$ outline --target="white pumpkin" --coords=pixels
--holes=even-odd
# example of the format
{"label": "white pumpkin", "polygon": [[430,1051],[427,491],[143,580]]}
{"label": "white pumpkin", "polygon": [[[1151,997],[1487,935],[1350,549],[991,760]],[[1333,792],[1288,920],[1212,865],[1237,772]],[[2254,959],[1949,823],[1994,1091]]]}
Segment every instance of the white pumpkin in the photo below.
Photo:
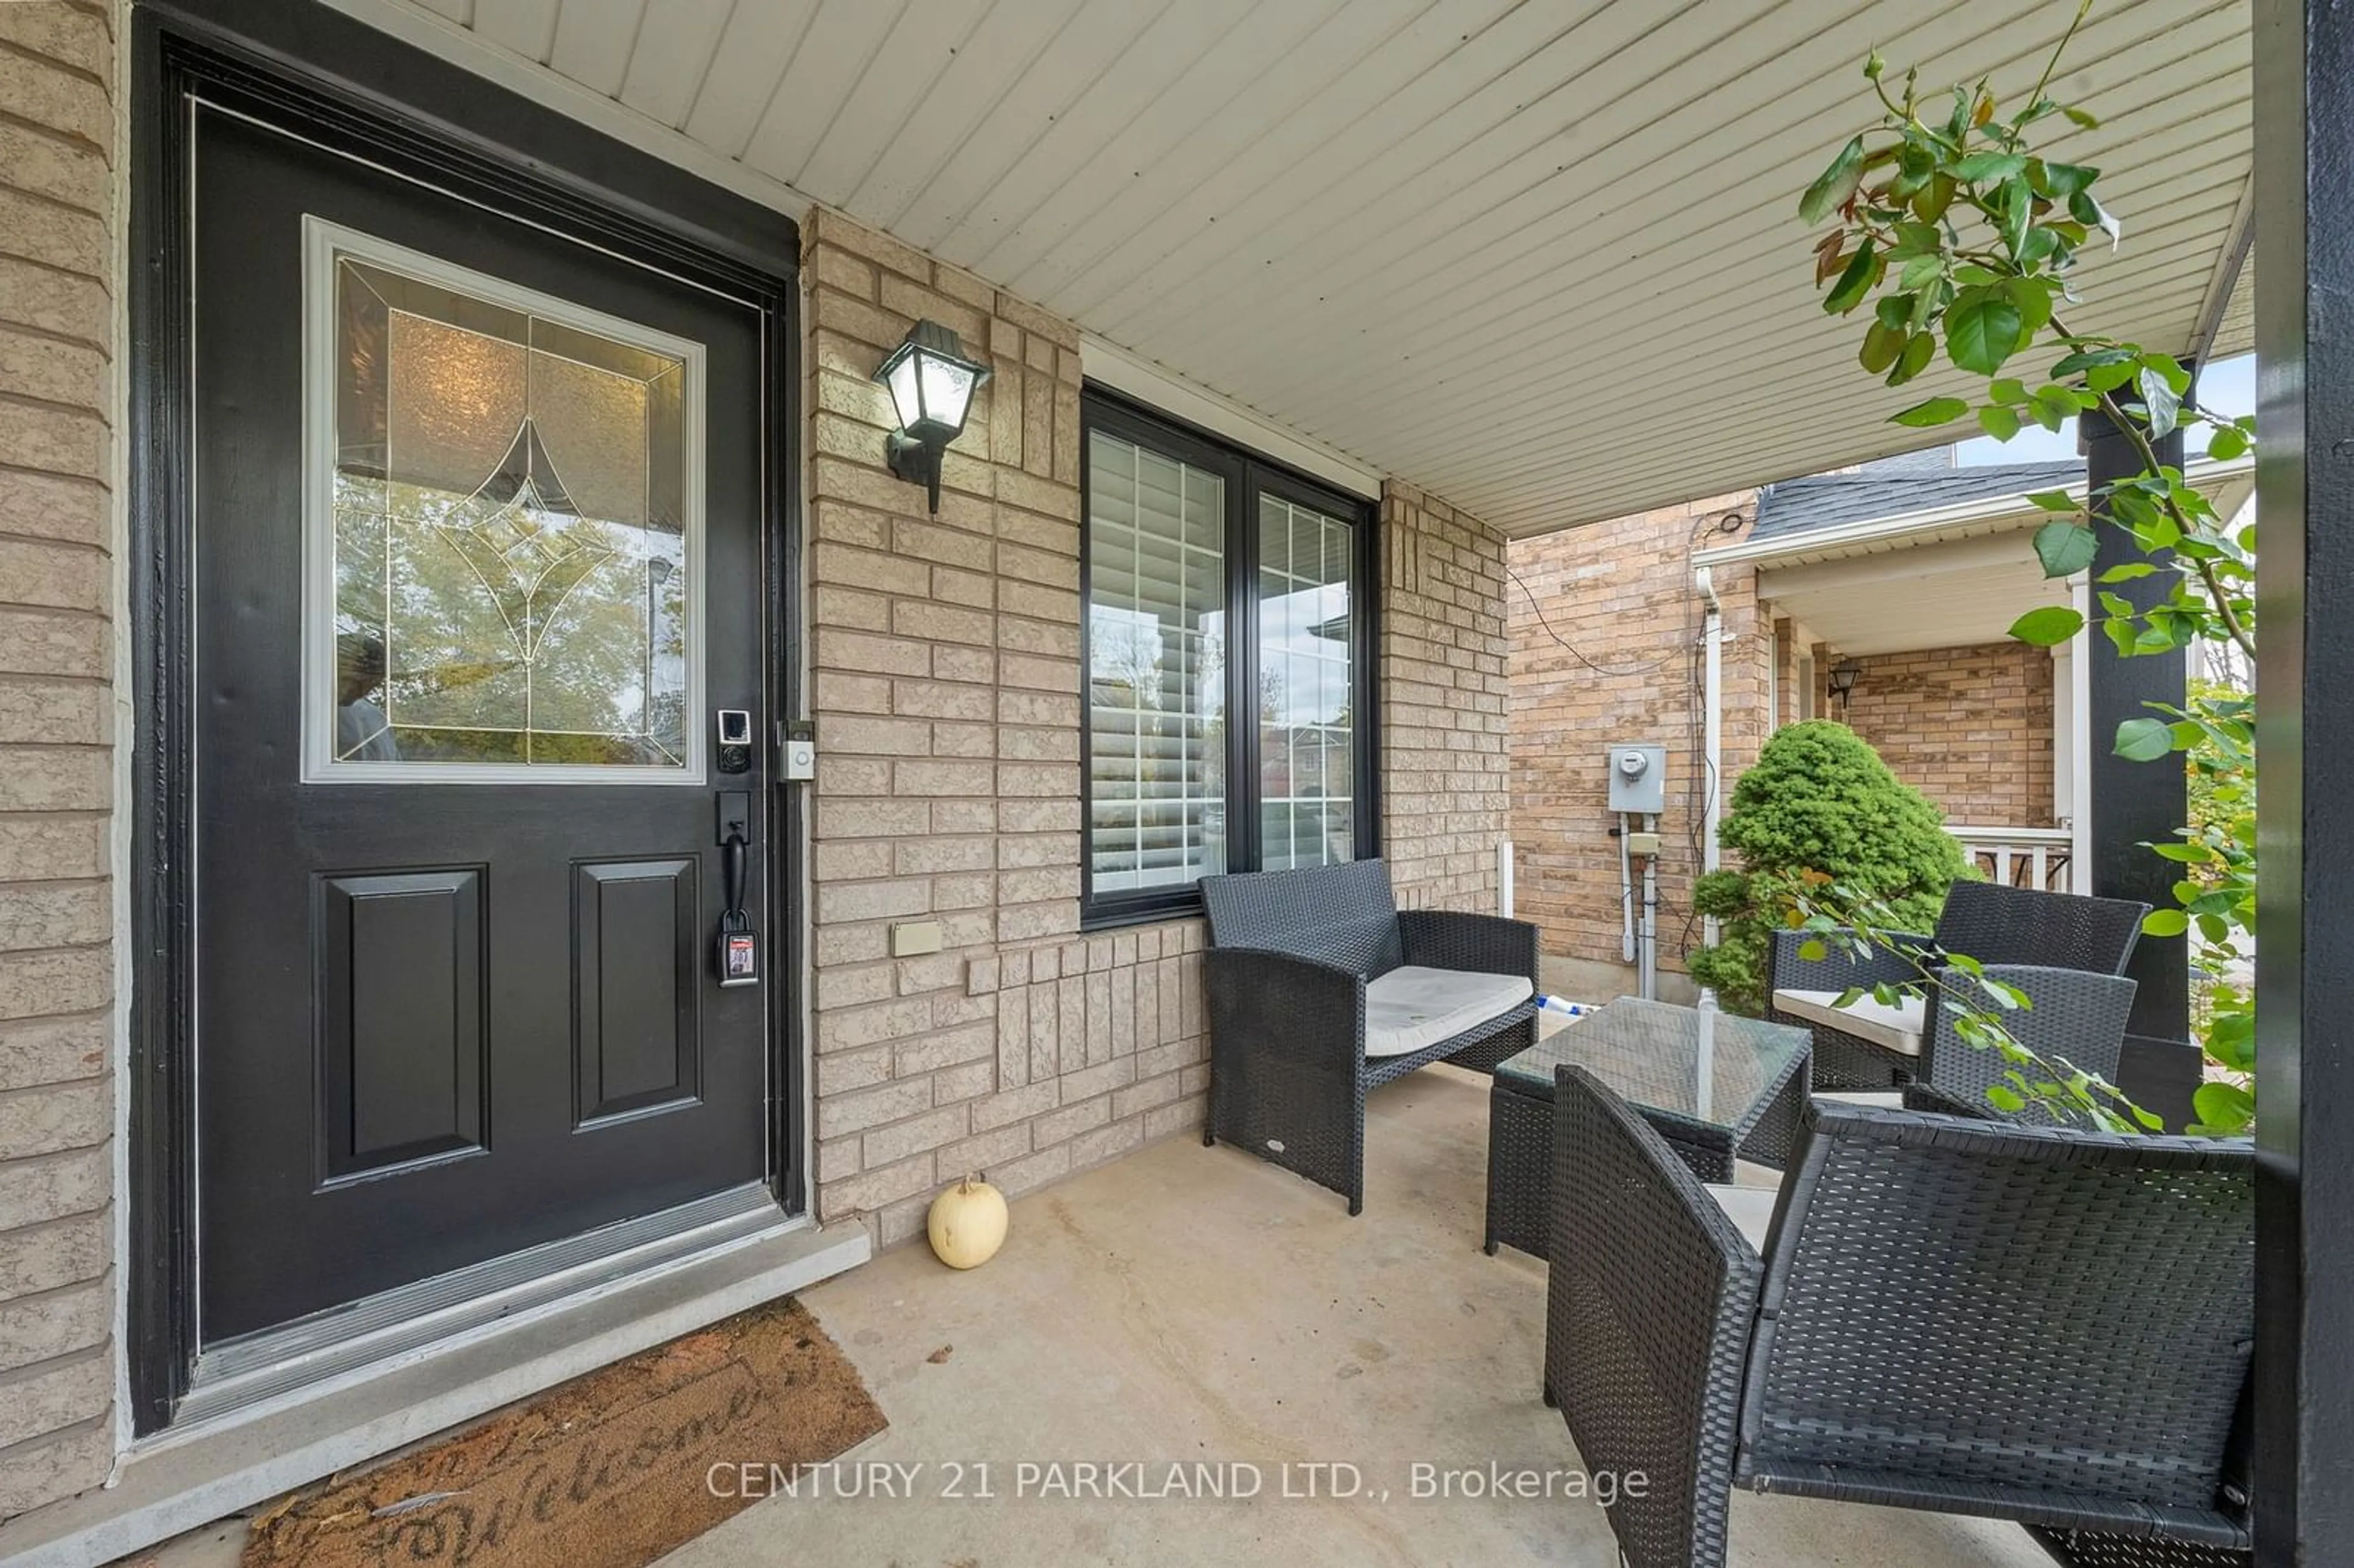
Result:
{"label": "white pumpkin", "polygon": [[941,1261],[957,1269],[969,1269],[988,1262],[1002,1245],[1010,1221],[1004,1195],[990,1184],[969,1176],[937,1196],[928,1213],[928,1233],[930,1245]]}

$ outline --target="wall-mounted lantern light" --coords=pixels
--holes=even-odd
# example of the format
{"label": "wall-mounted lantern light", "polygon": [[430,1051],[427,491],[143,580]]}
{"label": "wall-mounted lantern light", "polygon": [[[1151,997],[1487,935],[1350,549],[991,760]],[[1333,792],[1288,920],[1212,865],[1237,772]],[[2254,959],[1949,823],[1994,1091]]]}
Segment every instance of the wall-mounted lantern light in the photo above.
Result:
{"label": "wall-mounted lantern light", "polygon": [[958,333],[927,318],[917,322],[875,372],[875,378],[889,388],[900,427],[886,439],[886,459],[891,471],[907,482],[925,483],[931,513],[938,513],[943,451],[964,427],[975,391],[991,374],[984,365],[966,357]]}
{"label": "wall-mounted lantern light", "polygon": [[1829,673],[1829,692],[1840,700],[1843,712],[1861,674],[1861,666],[1855,660],[1848,659],[1834,666]]}

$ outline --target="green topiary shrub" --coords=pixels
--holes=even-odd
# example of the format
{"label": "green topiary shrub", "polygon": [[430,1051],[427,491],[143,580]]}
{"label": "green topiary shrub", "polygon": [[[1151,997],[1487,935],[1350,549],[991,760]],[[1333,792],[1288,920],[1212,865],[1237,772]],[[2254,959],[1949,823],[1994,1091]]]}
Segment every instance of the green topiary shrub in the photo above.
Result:
{"label": "green topiary shrub", "polygon": [[1917,790],[1897,779],[1873,749],[1843,724],[1811,720],[1784,728],[1766,742],[1757,763],[1741,776],[1720,829],[1720,845],[1739,860],[1741,869],[1710,873],[1694,885],[1693,906],[1722,922],[1720,942],[1689,954],[1689,969],[1696,982],[1713,988],[1725,1008],[1753,1015],[1763,1012],[1770,931],[1782,925],[1787,910],[1768,874],[1815,870],[1888,900],[1908,930],[1930,931],[1950,883],[1967,874],[1958,844],[1944,832],[1942,812]]}

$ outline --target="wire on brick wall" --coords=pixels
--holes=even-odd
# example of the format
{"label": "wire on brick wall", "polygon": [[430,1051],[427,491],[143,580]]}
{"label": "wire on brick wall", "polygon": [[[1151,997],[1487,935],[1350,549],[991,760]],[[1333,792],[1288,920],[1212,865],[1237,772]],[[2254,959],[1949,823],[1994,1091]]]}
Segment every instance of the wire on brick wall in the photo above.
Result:
{"label": "wire on brick wall", "polygon": [[1653,662],[1612,668],[1596,662],[1559,633],[1546,618],[1534,594],[1522,578],[1507,565],[1507,574],[1527,599],[1532,611],[1543,630],[1590,671],[1602,675],[1625,675],[1655,673],[1675,662],[1672,657]]}

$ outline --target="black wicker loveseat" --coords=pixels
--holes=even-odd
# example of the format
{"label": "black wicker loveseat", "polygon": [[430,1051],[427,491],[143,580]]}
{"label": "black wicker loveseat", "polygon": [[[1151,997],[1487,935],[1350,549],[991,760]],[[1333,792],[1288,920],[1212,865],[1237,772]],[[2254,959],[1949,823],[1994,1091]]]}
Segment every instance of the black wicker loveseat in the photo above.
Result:
{"label": "black wicker loveseat", "polygon": [[2061,1561],[2099,1568],[2221,1568],[2250,1562],[2244,1439],[2253,1319],[2253,1151],[2246,1141],[2126,1136],[1814,1102],[1802,1112],[1800,1142],[1767,1218],[1703,1186],[1640,1116],[1582,1068],[1558,1074],[1544,1380],[1588,1468],[1647,1479],[1639,1495],[1622,1484],[1608,1518],[1629,1568],[1721,1568],[1731,1487],[2020,1521]]}
{"label": "black wicker loveseat", "polygon": [[1206,1144],[1231,1141],[1345,1196],[1352,1214],[1362,1212],[1365,1096],[1368,1089],[1441,1060],[1485,1072],[1534,1042],[1537,931],[1528,923],[1476,914],[1397,909],[1385,863],[1369,860],[1335,865],[1208,877],[1202,882],[1211,940],[1205,962],[1212,1054]]}
{"label": "black wicker loveseat", "polygon": [[1919,1076],[1924,1023],[1921,1001],[1908,1001],[1909,1014],[1880,1006],[1868,997],[1843,1010],[1832,1000],[1849,989],[1918,982],[1916,959],[1934,965],[1946,953],[1962,954],[1987,965],[2029,965],[2121,976],[2127,967],[2149,906],[2135,902],[1958,880],[1947,893],[1934,935],[1885,933],[1888,944],[1861,957],[1832,944],[1816,959],[1804,953],[1820,936],[1803,930],[1775,931],[1768,955],[1766,1018],[1813,1031],[1812,1075],[1816,1090],[1881,1090],[1903,1087]]}

